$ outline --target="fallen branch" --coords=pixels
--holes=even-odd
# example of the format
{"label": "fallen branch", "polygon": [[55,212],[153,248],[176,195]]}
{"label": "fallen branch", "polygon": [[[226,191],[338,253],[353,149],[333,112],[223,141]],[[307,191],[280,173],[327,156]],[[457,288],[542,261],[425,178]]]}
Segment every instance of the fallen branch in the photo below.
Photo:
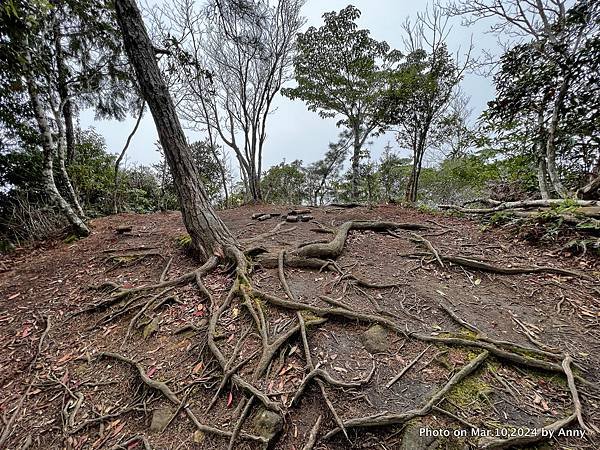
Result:
{"label": "fallen branch", "polygon": [[[512,209],[525,208],[548,207],[563,205],[566,201],[563,199],[549,199],[545,200],[531,200],[508,202],[504,202],[490,208],[465,208],[454,205],[439,205],[438,208],[446,210],[454,210],[465,213],[472,214],[487,214]],[[569,200],[570,204],[581,207],[596,206],[600,206],[600,201],[592,200]],[[492,200],[487,201],[492,204]]]}

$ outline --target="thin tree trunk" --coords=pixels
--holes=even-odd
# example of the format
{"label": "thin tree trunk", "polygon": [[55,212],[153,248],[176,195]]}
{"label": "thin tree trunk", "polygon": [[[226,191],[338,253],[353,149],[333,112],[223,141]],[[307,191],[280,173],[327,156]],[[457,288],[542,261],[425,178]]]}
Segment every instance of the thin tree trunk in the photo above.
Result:
{"label": "thin tree trunk", "polygon": [[[78,215],[82,218],[86,217],[67,171],[65,161],[66,136],[62,125],[59,125],[59,131],[57,155],[59,164],[59,168],[61,176],[71,202],[75,209]],[[61,124],[61,118],[58,114],[58,123]]]}
{"label": "thin tree trunk", "polygon": [[543,200],[550,198],[550,192],[548,184],[548,174],[546,160],[546,155],[544,147],[544,107],[542,106],[538,111],[538,135],[535,144],[536,148],[535,148],[538,159],[537,174],[538,183],[541,196]]}
{"label": "thin tree trunk", "polygon": [[352,200],[358,200],[359,196],[359,181],[360,175],[359,171],[360,167],[360,153],[361,149],[360,138],[360,130],[358,126],[354,126],[353,129],[354,141],[353,145],[352,168],[352,184],[351,188]]}
{"label": "thin tree trunk", "polygon": [[546,161],[548,174],[553,187],[557,194],[562,197],[566,196],[567,192],[561,181],[556,164],[556,135],[559,119],[560,109],[562,108],[564,99],[567,93],[568,87],[568,82],[564,80],[557,95],[557,97],[554,103],[553,113],[549,127],[546,148]]}
{"label": "thin tree trunk", "polygon": [[[89,235],[89,230],[83,221],[61,195],[56,186],[53,170],[53,163],[55,146],[49,124],[46,115],[35,86],[30,74],[26,74],[26,78],[32,109],[42,137],[43,159],[42,177],[45,192],[53,203],[57,205],[63,214],[65,215],[77,234],[81,236],[85,236]],[[31,59],[27,53],[27,60]]]}
{"label": "thin tree trunk", "polygon": [[119,210],[118,206],[119,170],[120,164],[129,146],[132,139],[137,131],[141,121],[145,107],[145,101],[142,102],[139,114],[133,129],[129,135],[123,148],[121,152],[115,161],[114,172],[113,210],[114,214],[118,214]]}
{"label": "thin tree trunk", "polygon": [[73,106],[69,98],[68,85],[67,86],[68,69],[64,60],[64,52],[62,46],[61,31],[60,24],[55,15],[54,32],[55,56],[57,67],[57,82],[60,101],[63,106],[59,114],[63,117],[64,122],[66,145],[66,163],[69,164],[73,161],[75,151],[73,115]]}
{"label": "thin tree trunk", "polygon": [[546,163],[544,156],[540,156],[538,160],[537,175],[538,182],[541,198],[545,200],[549,199],[550,197],[549,189],[547,180],[548,178]]}
{"label": "thin tree trunk", "polygon": [[198,174],[171,97],[158,66],[152,44],[145,28],[141,14],[134,0],[115,0],[115,6],[117,19],[123,36],[124,46],[130,62],[134,68],[142,94],[149,106],[152,113],[167,162],[170,168],[179,197],[184,223],[191,238],[193,248],[208,258],[215,255],[221,258],[227,257],[241,264],[246,262],[238,246],[236,239],[211,207],[205,188]]}

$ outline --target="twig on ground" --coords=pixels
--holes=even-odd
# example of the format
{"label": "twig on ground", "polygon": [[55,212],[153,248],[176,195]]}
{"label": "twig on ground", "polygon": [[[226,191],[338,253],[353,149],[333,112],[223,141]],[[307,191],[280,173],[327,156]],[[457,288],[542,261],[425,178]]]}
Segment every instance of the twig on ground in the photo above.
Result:
{"label": "twig on ground", "polygon": [[386,386],[388,389],[400,379],[411,367],[419,361],[426,352],[430,349],[432,345],[429,345],[415,358],[396,375],[393,379],[388,382]]}

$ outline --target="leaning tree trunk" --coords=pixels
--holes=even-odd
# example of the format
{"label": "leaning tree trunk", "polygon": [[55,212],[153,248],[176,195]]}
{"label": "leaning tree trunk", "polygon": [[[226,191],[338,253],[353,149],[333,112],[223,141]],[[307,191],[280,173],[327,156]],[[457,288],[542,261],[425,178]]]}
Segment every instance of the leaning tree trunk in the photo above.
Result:
{"label": "leaning tree trunk", "polygon": [[118,202],[119,198],[119,172],[120,164],[141,122],[141,121],[145,107],[145,101],[142,101],[139,114],[133,129],[128,136],[125,144],[122,150],[117,158],[115,162],[114,169],[113,199],[113,210],[114,214],[119,214],[119,206]]}
{"label": "leaning tree trunk", "polygon": [[46,115],[35,86],[30,74],[27,74],[27,85],[33,112],[42,136],[43,160],[42,176],[45,193],[49,196],[52,202],[57,205],[73,227],[77,235],[84,236],[89,235],[89,230],[83,221],[62,196],[58,190],[54,179],[53,164],[55,146],[49,124]]}
{"label": "leaning tree trunk", "polygon": [[122,32],[125,50],[134,69],[141,92],[151,111],[168,164],[170,168],[179,197],[184,223],[192,240],[192,246],[206,258],[211,256],[226,257],[240,262],[240,252],[236,239],[211,207],[206,191],[199,177],[181,125],[177,116],[174,105],[155,58],[154,48],[147,33],[141,14],[134,0],[115,0],[117,20]]}

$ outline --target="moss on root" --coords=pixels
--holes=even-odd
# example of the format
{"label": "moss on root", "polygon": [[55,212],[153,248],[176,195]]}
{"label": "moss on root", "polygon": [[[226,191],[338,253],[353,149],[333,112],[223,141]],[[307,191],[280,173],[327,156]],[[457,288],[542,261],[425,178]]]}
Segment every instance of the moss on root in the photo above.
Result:
{"label": "moss on root", "polygon": [[483,396],[489,393],[491,389],[489,385],[479,377],[469,377],[451,389],[446,398],[453,404],[460,407],[464,407],[476,405],[481,406],[485,400]]}

